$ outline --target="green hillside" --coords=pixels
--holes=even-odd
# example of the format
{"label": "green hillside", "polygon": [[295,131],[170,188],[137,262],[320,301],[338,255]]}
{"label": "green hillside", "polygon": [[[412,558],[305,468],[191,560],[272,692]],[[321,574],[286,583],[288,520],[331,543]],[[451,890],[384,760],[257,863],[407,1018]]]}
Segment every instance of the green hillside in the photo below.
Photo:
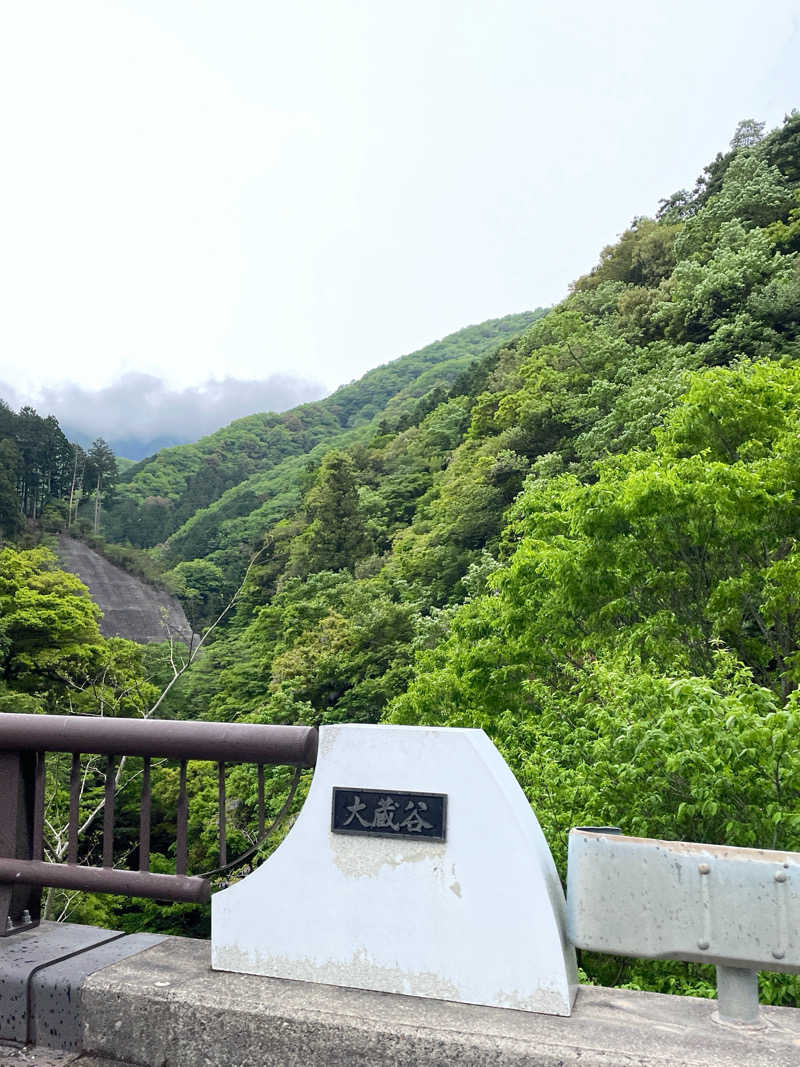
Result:
{"label": "green hillside", "polygon": [[[475,359],[510,338],[544,312],[540,310],[503,317],[464,329],[411,354],[377,368],[319,402],[305,404],[281,414],[267,413],[245,417],[193,444],[168,448],[126,470],[120,478],[114,503],[105,519],[104,532],[108,539],[147,548],[164,541],[200,511],[255,474],[262,477],[284,461],[308,454],[319,444],[328,444],[382,416],[399,421],[412,409],[417,399],[435,388],[450,385]],[[251,495],[237,494],[230,514],[238,516],[257,506],[274,487],[255,480]],[[296,467],[290,464],[288,470],[293,475]]]}
{"label": "green hillside", "polygon": [[[273,722],[380,721],[481,726],[494,738],[528,793],[563,870],[566,832],[574,824],[613,824],[635,833],[765,847],[800,849],[800,761],[797,757],[800,591],[800,114],[763,139],[737,132],[733,148],[709,165],[693,191],[667,197],[654,218],[638,218],[555,310],[479,361],[457,383],[398,424],[384,417],[352,441],[340,440],[305,472],[296,509],[261,531],[262,552],[228,627],[179,688],[177,714]],[[622,979],[644,988],[713,993],[713,975],[700,966],[626,963]],[[797,980],[775,977],[765,994],[774,1001],[796,1002]],[[611,984],[620,964],[585,958],[588,973]],[[195,604],[202,605],[202,560],[177,567],[196,568]]]}
{"label": "green hillside", "polygon": [[[138,544],[165,543],[149,550],[199,627],[211,625],[255,552],[248,578],[203,654],[175,685],[158,713],[216,720],[292,723],[380,722],[481,727],[493,738],[531,800],[563,874],[570,826],[611,824],[633,834],[800,851],[800,184],[800,113],[764,137],[759,123],[745,122],[692,188],[666,197],[652,218],[637,218],[557,307],[454,357],[388,365],[318,405],[238,423],[188,449],[173,449],[125,474],[110,529]],[[26,698],[36,710],[58,710],[72,697],[44,671],[57,662],[61,677],[111,662],[102,684],[125,695],[120,713],[132,713],[133,673],[160,682],[159,666],[98,642],[84,602],[63,586],[71,605],[42,652],[24,645],[39,603],[24,598],[4,631],[5,696]],[[714,995],[713,968],[671,962],[609,960],[584,954],[581,963],[590,980],[660,991]],[[214,867],[214,771],[192,776],[190,810],[198,828],[194,869]],[[763,1001],[800,1005],[798,977],[761,975]],[[242,774],[241,811],[229,819],[231,850],[245,839],[238,819],[252,815],[254,784]],[[25,560],[38,595],[61,588],[46,559]],[[25,568],[17,558],[7,562],[4,597],[14,597]],[[162,515],[146,535],[128,522],[136,509]],[[271,806],[278,810],[287,776],[274,773]],[[81,710],[90,702],[89,685],[81,685]],[[122,922],[111,903],[103,922]]]}

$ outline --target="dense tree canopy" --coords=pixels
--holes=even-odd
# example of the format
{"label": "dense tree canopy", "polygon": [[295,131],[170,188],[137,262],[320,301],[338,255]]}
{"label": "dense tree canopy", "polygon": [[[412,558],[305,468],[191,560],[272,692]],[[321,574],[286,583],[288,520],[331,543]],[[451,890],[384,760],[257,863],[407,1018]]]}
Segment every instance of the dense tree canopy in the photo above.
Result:
{"label": "dense tree canopy", "polygon": [[[237,518],[248,517],[277,491],[287,497],[287,510],[298,502],[291,494],[298,466],[295,460],[325,451],[363,436],[372,421],[379,418],[394,426],[413,416],[420,397],[453,383],[472,363],[543,314],[541,308],[468,327],[419,351],[372,370],[357,382],[344,386],[322,401],[306,404],[282,414],[267,413],[243,418],[195,444],[166,449],[125,472],[105,529],[111,538],[150,547],[170,538],[172,561],[200,554],[196,534],[184,525],[196,526],[205,509],[211,509],[215,533],[221,522],[231,522],[239,536]],[[269,512],[255,516],[247,531],[250,540],[274,518]]]}
{"label": "dense tree canopy", "polygon": [[87,455],[79,445],[70,443],[62,431],[55,416],[42,417],[28,405],[16,413],[0,398],[0,538],[12,539],[19,534],[27,519],[51,531],[72,523],[83,498],[85,512],[91,498],[94,508],[96,525],[101,499],[113,487],[117,473],[116,459],[104,439],[97,439]]}

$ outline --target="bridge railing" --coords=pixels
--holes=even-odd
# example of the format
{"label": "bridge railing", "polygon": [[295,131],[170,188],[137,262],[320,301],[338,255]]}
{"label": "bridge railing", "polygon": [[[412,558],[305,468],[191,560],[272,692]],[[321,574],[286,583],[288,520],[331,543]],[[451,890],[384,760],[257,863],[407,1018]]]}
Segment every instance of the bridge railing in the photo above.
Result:
{"label": "bridge railing", "polygon": [[[263,839],[265,826],[264,766],[287,765],[302,769],[316,765],[317,731],[309,727],[20,714],[0,713],[0,937],[37,925],[40,918],[42,887],[50,887],[148,897],[165,900],[201,902],[210,899],[209,878],[187,874],[187,830],[188,820],[187,763],[194,759],[218,764],[218,828],[220,869],[228,865],[226,837],[226,765],[255,764],[258,775],[258,836]],[[175,848],[176,874],[150,872],[151,800],[151,762],[154,757],[178,762]],[[141,758],[138,870],[119,869],[114,866],[114,833],[118,759],[131,756]],[[48,753],[71,753],[66,863],[44,861],[45,795]],[[102,867],[78,864],[81,790],[84,776],[81,759],[85,755],[105,757],[105,785],[102,806]]]}

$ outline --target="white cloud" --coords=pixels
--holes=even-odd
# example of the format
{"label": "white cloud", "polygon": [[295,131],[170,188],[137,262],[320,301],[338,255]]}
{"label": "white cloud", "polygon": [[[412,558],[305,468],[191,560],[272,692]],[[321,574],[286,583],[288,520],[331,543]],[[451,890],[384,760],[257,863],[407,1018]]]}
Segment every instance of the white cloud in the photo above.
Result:
{"label": "white cloud", "polygon": [[195,440],[242,416],[265,411],[281,411],[323,396],[324,388],[314,383],[277,375],[260,381],[224,379],[208,381],[199,386],[173,390],[163,380],[148,374],[128,373],[109,386],[93,391],[73,383],[46,388],[33,397],[21,394],[7,383],[0,382],[0,396],[14,408],[30,402],[42,415],[54,414],[66,432],[84,436],[91,440],[100,435],[110,441],[121,440],[145,443],[158,439]]}

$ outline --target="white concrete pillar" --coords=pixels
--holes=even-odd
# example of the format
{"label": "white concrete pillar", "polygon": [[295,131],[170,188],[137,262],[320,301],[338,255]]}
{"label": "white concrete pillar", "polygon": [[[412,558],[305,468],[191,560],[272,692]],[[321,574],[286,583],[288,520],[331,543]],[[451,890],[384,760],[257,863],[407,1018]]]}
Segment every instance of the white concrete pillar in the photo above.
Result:
{"label": "white concrete pillar", "polygon": [[[551,854],[527,799],[497,750],[481,730],[392,726],[338,725],[321,728],[318,763],[305,805],[284,842],[258,870],[212,898],[212,966],[217,969],[569,1016],[576,991],[575,955],[565,936],[565,901]],[[446,797],[444,840],[435,839],[440,796]],[[332,831],[333,790],[339,789],[336,815],[341,832]]]}

